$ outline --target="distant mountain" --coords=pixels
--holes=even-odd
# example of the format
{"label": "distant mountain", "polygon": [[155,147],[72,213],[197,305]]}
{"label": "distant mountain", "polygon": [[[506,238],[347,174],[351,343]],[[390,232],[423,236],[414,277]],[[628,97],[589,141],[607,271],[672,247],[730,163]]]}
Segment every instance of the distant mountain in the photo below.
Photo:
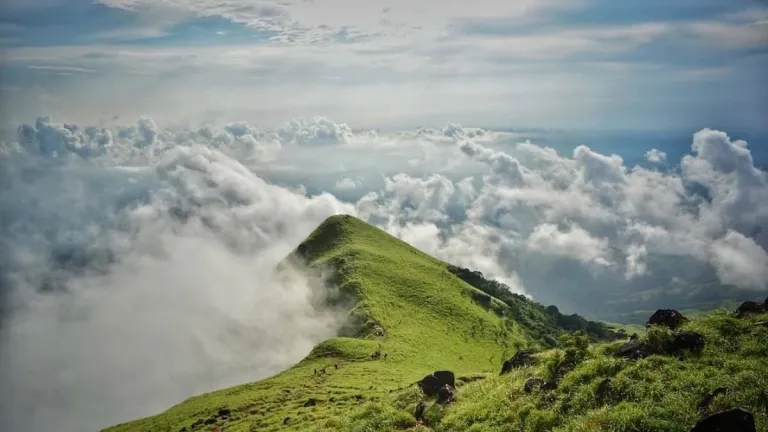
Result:
{"label": "distant mountain", "polygon": [[[271,378],[191,398],[161,414],[113,427],[110,431],[385,431],[405,430],[436,431],[576,431],[685,430],[699,418],[695,400],[716,386],[728,386],[733,390],[712,401],[712,409],[738,404],[757,412],[761,402],[760,383],[768,382],[768,329],[754,325],[759,317],[734,318],[724,311],[684,324],[697,332],[692,345],[707,341],[701,355],[678,349],[679,336],[655,327],[625,352],[648,359],[634,361],[612,356],[624,342],[605,324],[561,313],[557,307],[538,304],[475,272],[439,261],[381,230],[350,216],[334,216],[325,221],[281,266],[281,273],[298,269],[309,274],[329,274],[327,292],[315,300],[319,305],[347,311],[347,319],[336,337],[320,343],[298,364]],[[761,427],[768,427],[768,419],[762,411],[756,420]]]}

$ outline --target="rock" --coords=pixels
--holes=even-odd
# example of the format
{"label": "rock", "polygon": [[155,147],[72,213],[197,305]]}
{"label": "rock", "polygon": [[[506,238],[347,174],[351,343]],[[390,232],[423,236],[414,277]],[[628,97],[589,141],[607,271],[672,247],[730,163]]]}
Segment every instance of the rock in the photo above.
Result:
{"label": "rock", "polygon": [[756,427],[754,417],[751,413],[742,408],[734,408],[729,410],[723,411],[709,415],[698,422],[689,432],[756,432]]}
{"label": "rock", "polygon": [[313,407],[317,405],[317,400],[313,398],[309,398],[303,405],[303,407]]}
{"label": "rock", "polygon": [[709,406],[714,399],[719,395],[729,393],[730,389],[727,387],[718,387],[710,392],[702,398],[702,400],[698,403],[697,408],[700,413],[705,414],[709,411]]}
{"label": "rock", "polygon": [[614,356],[627,359],[636,360],[644,358],[654,354],[654,351],[651,346],[644,341],[638,339],[634,339],[627,342],[620,347],[618,349],[614,354]]}
{"label": "rock", "polygon": [[443,385],[438,394],[437,403],[440,404],[447,404],[455,399],[454,391],[454,387],[446,384],[447,385]]}
{"label": "rock", "polygon": [[677,328],[684,324],[684,323],[689,320],[678,311],[671,309],[659,309],[649,318],[646,324],[646,328],[653,325],[664,326],[673,329]]}
{"label": "rock", "polygon": [[232,410],[224,408],[219,410],[217,414],[219,417],[230,416]]}
{"label": "rock", "polygon": [[749,314],[758,314],[766,312],[766,305],[752,301],[744,301],[733,313],[738,317],[743,317]]}
{"label": "rock", "polygon": [[423,415],[426,408],[426,405],[424,401],[420,401],[417,405],[414,411],[414,417],[417,421],[421,421],[423,419]]}
{"label": "rock", "polygon": [[285,425],[289,424],[289,423],[291,419],[290,417],[285,417],[283,421],[283,425]]}
{"label": "rock", "polygon": [[217,420],[216,417],[213,417],[206,419],[204,422],[205,425],[208,425],[216,423]]}
{"label": "rock", "polygon": [[667,349],[671,352],[677,352],[683,350],[688,350],[696,352],[701,352],[705,345],[705,340],[704,336],[698,333],[689,331],[680,330],[674,333],[674,338]]}
{"label": "rock", "polygon": [[524,350],[516,352],[514,356],[504,362],[501,370],[500,375],[508,373],[513,369],[525,367],[530,365],[534,363],[534,359],[532,356],[530,351]]}
{"label": "rock", "polygon": [[523,388],[525,393],[530,393],[533,389],[537,388],[541,388],[541,386],[545,384],[545,382],[542,378],[536,377],[531,377],[526,380],[524,384],[524,388]]}
{"label": "rock", "polygon": [[437,396],[444,385],[448,385],[455,388],[455,376],[453,372],[447,371],[437,371],[432,374],[425,376],[418,384],[426,396]]}
{"label": "rock", "polygon": [[538,387],[541,390],[553,390],[557,389],[557,383],[554,381],[546,381],[542,378],[538,377],[530,377],[525,381],[523,389],[525,393],[529,393]]}

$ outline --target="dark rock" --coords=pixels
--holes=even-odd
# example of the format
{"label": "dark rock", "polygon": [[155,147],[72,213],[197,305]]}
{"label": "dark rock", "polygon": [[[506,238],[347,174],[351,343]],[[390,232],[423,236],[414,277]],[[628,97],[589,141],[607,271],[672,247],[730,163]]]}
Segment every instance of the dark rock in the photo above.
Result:
{"label": "dark rock", "polygon": [[749,314],[758,314],[766,312],[766,305],[752,301],[744,301],[733,313],[738,317],[743,317]]}
{"label": "dark rock", "polygon": [[447,404],[455,399],[454,391],[454,387],[447,384],[443,385],[438,394],[437,403],[440,404]]}
{"label": "dark rock", "polygon": [[678,311],[671,309],[659,309],[649,318],[646,324],[646,328],[653,325],[664,326],[675,330],[689,320]]}
{"label": "dark rock", "polygon": [[192,430],[193,429],[204,424],[205,420],[203,419],[197,419],[191,426]]}
{"label": "dark rock", "polygon": [[437,371],[432,374],[436,377],[444,384],[450,385],[451,387],[455,387],[455,376],[453,372],[449,371]]}
{"label": "dark rock", "polygon": [[424,401],[420,401],[417,405],[414,411],[414,417],[417,421],[421,421],[423,419],[423,415],[426,408],[426,405]]}
{"label": "dark rock", "polygon": [[285,417],[283,421],[283,425],[287,425],[290,422],[291,418],[289,417]]}
{"label": "dark rock", "polygon": [[216,417],[212,417],[207,419],[204,421],[204,424],[208,425],[216,423],[217,421]]}
{"label": "dark rock", "polygon": [[667,348],[669,352],[678,352],[684,350],[688,350],[696,352],[702,352],[706,342],[704,336],[698,333],[689,331],[680,330],[675,332],[673,340],[671,342],[669,347]]}
{"label": "dark rock", "polygon": [[231,412],[231,410],[229,409],[223,408],[225,409],[220,409],[217,414],[219,417],[230,416]]}
{"label": "dark rock", "polygon": [[534,359],[532,356],[530,351],[522,350],[515,353],[515,355],[510,358],[503,363],[500,375],[508,373],[513,369],[525,367],[530,365],[534,363]]}
{"label": "dark rock", "polygon": [[313,407],[317,405],[317,400],[313,398],[309,398],[303,405],[303,407]]}
{"label": "dark rock", "polygon": [[455,388],[455,377],[452,371],[437,371],[432,374],[425,376],[418,384],[426,396],[437,396],[444,385],[448,385]]}
{"label": "dark rock", "polygon": [[553,381],[546,381],[539,377],[530,377],[525,381],[523,389],[525,393],[529,393],[535,389],[538,388],[542,390],[553,390],[557,388],[557,383]]}
{"label": "dark rock", "polygon": [[705,414],[709,411],[709,407],[711,403],[718,395],[730,393],[730,389],[727,387],[718,387],[710,392],[702,398],[700,402],[698,403],[697,408],[700,413]]}
{"label": "dark rock", "polygon": [[689,432],[756,432],[756,427],[754,417],[751,413],[742,408],[735,408],[712,414],[699,421]]}
{"label": "dark rock", "polygon": [[636,360],[644,358],[654,354],[653,348],[646,342],[638,339],[634,339],[627,342],[617,349],[613,356],[627,359]]}
{"label": "dark rock", "polygon": [[480,375],[474,375],[472,376],[464,376],[457,378],[457,381],[461,384],[465,384],[485,379],[487,377]]}

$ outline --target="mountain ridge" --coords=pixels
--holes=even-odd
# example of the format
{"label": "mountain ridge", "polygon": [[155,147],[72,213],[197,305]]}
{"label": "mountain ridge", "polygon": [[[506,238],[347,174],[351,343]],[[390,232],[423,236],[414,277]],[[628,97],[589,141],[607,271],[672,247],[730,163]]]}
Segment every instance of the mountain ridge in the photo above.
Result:
{"label": "mountain ridge", "polygon": [[[349,312],[337,336],[321,342],[301,361],[282,372],[262,380],[193,397],[158,415],[111,427],[108,431],[209,431],[344,430],[367,431],[410,429],[417,430],[466,430],[439,427],[444,408],[433,405],[425,414],[433,419],[418,419],[413,413],[420,391],[412,384],[436,370],[451,370],[470,392],[479,385],[475,380],[508,385],[508,380],[522,378],[515,372],[509,376],[494,378],[504,361],[524,349],[545,360],[579,346],[579,355],[588,358],[586,346],[599,341],[619,337],[604,324],[587,320],[577,315],[563,315],[553,306],[546,307],[511,292],[502,284],[485,279],[482,274],[448,264],[426,254],[381,230],[349,215],[337,215],[327,219],[280,264],[281,271],[298,267],[311,272],[330,272],[325,295],[314,301]],[[460,394],[458,410],[466,397]],[[607,344],[590,350],[606,350]]]}

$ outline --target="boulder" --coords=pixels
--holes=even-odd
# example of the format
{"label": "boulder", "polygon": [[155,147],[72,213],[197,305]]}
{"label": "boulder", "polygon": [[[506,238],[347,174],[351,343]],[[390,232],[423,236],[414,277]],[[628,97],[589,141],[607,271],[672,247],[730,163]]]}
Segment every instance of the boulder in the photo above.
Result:
{"label": "boulder", "polygon": [[674,333],[674,337],[667,349],[671,352],[678,352],[684,350],[688,350],[701,353],[706,343],[704,336],[698,333],[689,331],[680,330]]}
{"label": "boulder", "polygon": [[653,325],[664,326],[674,330],[689,320],[678,311],[673,309],[659,309],[649,318],[646,324],[646,328]]}
{"label": "boulder", "polygon": [[443,385],[438,394],[437,403],[440,404],[445,404],[449,403],[455,399],[454,391],[454,387],[446,384],[447,385]]}
{"label": "boulder", "polygon": [[697,408],[700,413],[705,414],[709,411],[709,407],[711,403],[718,395],[730,393],[730,389],[727,387],[719,387],[706,394],[698,404]]}
{"label": "boulder", "polygon": [[503,363],[500,375],[508,373],[513,369],[525,367],[530,365],[534,363],[534,359],[532,356],[530,351],[522,350],[515,353],[515,355],[510,358]]}
{"label": "boulder", "polygon": [[554,381],[546,381],[542,378],[538,377],[530,377],[525,381],[523,389],[525,393],[529,393],[537,388],[541,390],[553,390],[557,389],[557,383]]}
{"label": "boulder", "polygon": [[524,384],[524,388],[523,388],[525,393],[529,393],[535,389],[536,388],[540,388],[545,384],[545,380],[539,377],[531,377],[526,380]]}
{"label": "boulder", "polygon": [[760,303],[752,301],[745,301],[734,311],[734,315],[738,317],[743,317],[749,314],[758,314],[766,312],[766,308],[765,304]]}
{"label": "boulder", "polygon": [[712,414],[702,419],[692,428],[690,432],[756,432],[756,427],[754,417],[751,413],[742,408],[735,408]]}
{"label": "boulder", "polygon": [[231,410],[226,408],[223,408],[218,410],[217,414],[219,417],[223,417],[230,416],[231,412]]}
{"label": "boulder", "polygon": [[451,387],[455,387],[455,375],[449,371],[437,371],[432,374],[426,376],[420,381],[418,383],[425,395],[430,396],[438,396],[443,386],[448,385]]}
{"label": "boulder", "polygon": [[645,341],[638,339],[633,339],[620,346],[614,354],[614,356],[632,360],[638,360],[649,356],[655,353],[651,346]]}

